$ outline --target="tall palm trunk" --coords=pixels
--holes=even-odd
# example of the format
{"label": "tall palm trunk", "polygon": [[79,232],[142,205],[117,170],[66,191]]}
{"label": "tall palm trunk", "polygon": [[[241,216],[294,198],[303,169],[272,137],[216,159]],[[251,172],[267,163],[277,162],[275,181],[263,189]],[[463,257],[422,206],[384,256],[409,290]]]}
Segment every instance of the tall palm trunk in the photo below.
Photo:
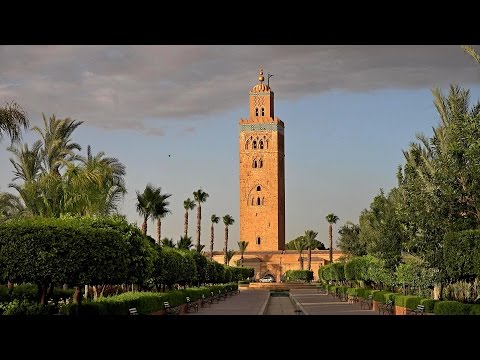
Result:
{"label": "tall palm trunk", "polygon": [[329,257],[330,263],[334,262],[333,261],[333,229],[332,224],[329,224],[329,238],[330,242]]}
{"label": "tall palm trunk", "polygon": [[225,234],[224,251],[224,264],[227,265],[228,263],[227,257],[228,237],[228,226],[226,226],[225,229]]}
{"label": "tall palm trunk", "polygon": [[300,266],[300,270],[304,270],[304,261],[302,256],[301,253],[299,258]]}
{"label": "tall palm trunk", "polygon": [[199,202],[197,209],[197,250],[200,246],[200,242],[201,224],[201,206]]}
{"label": "tall palm trunk", "polygon": [[184,217],[184,237],[187,237],[188,235],[188,209],[186,209]]}
{"label": "tall palm trunk", "polygon": [[310,272],[311,268],[311,258],[312,254],[311,247],[309,247],[308,252],[308,257],[307,268]]}
{"label": "tall palm trunk", "polygon": [[157,232],[158,244],[160,244],[161,240],[161,220],[159,217],[157,220]]}
{"label": "tall palm trunk", "polygon": [[146,217],[144,217],[144,220],[142,226],[142,231],[145,236],[147,233],[147,222],[148,218]]}
{"label": "tall palm trunk", "polygon": [[213,260],[213,256],[214,240],[214,226],[212,222],[211,229],[211,234],[210,251],[210,259]]}

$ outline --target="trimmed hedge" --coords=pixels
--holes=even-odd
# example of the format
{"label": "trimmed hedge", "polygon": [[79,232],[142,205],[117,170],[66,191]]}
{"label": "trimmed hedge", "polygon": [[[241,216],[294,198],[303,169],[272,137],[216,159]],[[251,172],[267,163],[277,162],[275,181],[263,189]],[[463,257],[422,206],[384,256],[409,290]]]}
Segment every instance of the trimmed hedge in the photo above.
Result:
{"label": "trimmed hedge", "polygon": [[365,257],[355,257],[350,260],[344,265],[344,271],[346,280],[364,280],[367,278],[368,270],[368,259]]}
{"label": "trimmed hedge", "polygon": [[434,311],[435,315],[469,315],[472,305],[460,303],[455,301],[440,301],[435,304]]}
{"label": "trimmed hedge", "polygon": [[309,282],[313,280],[313,271],[307,270],[288,270],[285,275],[286,281],[286,282],[301,281],[305,282]]}
{"label": "trimmed hedge", "polygon": [[476,304],[471,306],[471,309],[469,314],[472,315],[480,315],[480,305]]}
{"label": "trimmed hedge", "polygon": [[422,298],[416,296],[412,296],[396,295],[395,298],[395,305],[398,306],[404,307],[412,310],[416,309],[419,304],[420,306]]}
{"label": "trimmed hedge", "polygon": [[434,311],[435,304],[441,300],[426,299],[422,299],[420,303],[420,304],[425,306],[425,312],[428,313],[433,313]]}
{"label": "trimmed hedge", "polygon": [[384,303],[390,300],[394,301],[395,300],[395,296],[399,295],[398,294],[387,291],[377,291],[373,292],[373,300],[375,301]]}
{"label": "trimmed hedge", "polygon": [[83,302],[81,306],[74,304],[70,304],[62,307],[61,312],[72,316],[79,315],[79,316],[100,315],[128,315],[128,308],[136,307],[139,314],[147,314],[164,309],[164,302],[168,301],[172,307],[175,307],[184,304],[186,296],[190,297],[191,301],[196,301],[200,299],[204,293],[205,297],[210,297],[212,292],[216,295],[219,290],[223,292],[238,289],[238,284],[234,283],[218,285],[207,287],[203,287],[172,291],[165,293],[141,292],[128,292],[116,296],[101,298],[93,302]]}

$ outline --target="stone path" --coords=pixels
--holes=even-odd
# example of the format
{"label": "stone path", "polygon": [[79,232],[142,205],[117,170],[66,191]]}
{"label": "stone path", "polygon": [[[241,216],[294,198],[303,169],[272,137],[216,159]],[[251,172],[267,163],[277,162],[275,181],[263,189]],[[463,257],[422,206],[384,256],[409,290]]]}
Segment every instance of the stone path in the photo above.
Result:
{"label": "stone path", "polygon": [[[198,313],[191,312],[187,315],[260,315],[264,314],[271,315],[294,315],[294,307],[288,297],[272,297],[267,309],[267,303],[270,293],[266,290],[254,290],[242,289],[240,293],[226,299],[200,309]],[[346,302],[342,302],[325,294],[320,293],[316,290],[312,289],[295,289],[290,291],[291,295],[296,301],[305,315],[378,315],[378,313],[371,310],[361,309],[358,304],[350,304]]]}

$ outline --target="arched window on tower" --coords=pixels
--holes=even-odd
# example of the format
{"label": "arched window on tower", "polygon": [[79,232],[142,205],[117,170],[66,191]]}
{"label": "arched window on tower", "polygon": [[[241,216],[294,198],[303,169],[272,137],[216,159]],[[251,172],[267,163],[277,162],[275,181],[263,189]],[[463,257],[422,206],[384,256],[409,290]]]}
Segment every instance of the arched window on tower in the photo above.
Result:
{"label": "arched window on tower", "polygon": [[262,198],[261,205],[264,205],[264,201],[265,199],[263,196]]}
{"label": "arched window on tower", "polygon": [[262,168],[263,166],[263,161],[264,160],[260,159],[258,165],[259,168]]}
{"label": "arched window on tower", "polygon": [[257,160],[254,160],[253,163],[253,168],[257,168]]}
{"label": "arched window on tower", "polygon": [[248,150],[249,146],[249,140],[247,140],[245,144],[245,150]]}
{"label": "arched window on tower", "polygon": [[265,116],[265,110],[263,106],[261,109],[261,115],[264,116]]}
{"label": "arched window on tower", "polygon": [[252,147],[253,149],[257,149],[257,141],[255,140],[253,140]]}
{"label": "arched window on tower", "polygon": [[254,199],[252,196],[251,204],[253,207],[254,203]]}
{"label": "arched window on tower", "polygon": [[264,148],[264,144],[262,140],[260,140],[259,143],[259,148],[262,149]]}
{"label": "arched window on tower", "polygon": [[256,188],[257,191],[261,191],[261,186],[257,186],[257,190]]}
{"label": "arched window on tower", "polygon": [[259,237],[257,237],[256,242],[257,245],[260,245],[261,241],[261,238]]}
{"label": "arched window on tower", "polygon": [[259,111],[257,107],[255,109],[255,116],[258,116],[259,115]]}
{"label": "arched window on tower", "polygon": [[257,197],[257,205],[261,205],[260,197]]}

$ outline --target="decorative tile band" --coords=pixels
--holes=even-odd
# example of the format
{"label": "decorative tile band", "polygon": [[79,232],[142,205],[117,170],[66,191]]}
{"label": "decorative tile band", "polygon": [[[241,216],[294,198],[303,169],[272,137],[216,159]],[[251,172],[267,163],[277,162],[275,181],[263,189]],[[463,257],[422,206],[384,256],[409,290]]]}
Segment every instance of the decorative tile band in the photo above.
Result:
{"label": "decorative tile band", "polygon": [[240,124],[239,126],[239,130],[240,132],[253,131],[277,131],[283,133],[284,129],[283,125],[278,124],[274,124],[256,123],[254,124]]}

